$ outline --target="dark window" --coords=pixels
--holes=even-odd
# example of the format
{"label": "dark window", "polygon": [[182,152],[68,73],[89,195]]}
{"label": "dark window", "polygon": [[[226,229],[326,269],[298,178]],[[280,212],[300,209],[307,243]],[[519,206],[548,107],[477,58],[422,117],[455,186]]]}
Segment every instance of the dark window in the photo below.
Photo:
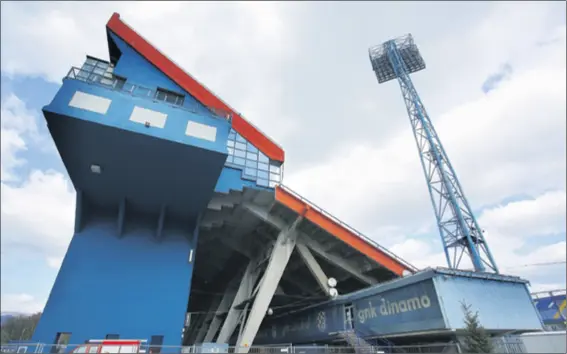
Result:
{"label": "dark window", "polygon": [[120,338],[119,334],[107,334],[105,338],[106,339],[112,340],[116,340]]}
{"label": "dark window", "polygon": [[162,100],[164,101],[166,100],[166,96],[167,96],[165,92],[158,89],[157,94],[156,92],[156,97],[158,100]]}
{"label": "dark window", "polygon": [[164,336],[162,335],[153,335],[155,336],[151,336],[149,352],[149,354],[157,354],[161,352],[161,350],[163,343]]}
{"label": "dark window", "polygon": [[126,82],[126,79],[116,76],[114,76],[115,83],[114,87],[119,90],[122,90]]}
{"label": "dark window", "polygon": [[171,91],[158,88],[156,92],[155,98],[159,100],[167,102],[171,104],[182,106],[184,101],[184,96],[177,93]]}
{"label": "dark window", "polygon": [[60,332],[56,335],[54,344],[51,349],[51,353],[64,353],[68,344],[69,344],[70,340],[71,333],[68,333]]}

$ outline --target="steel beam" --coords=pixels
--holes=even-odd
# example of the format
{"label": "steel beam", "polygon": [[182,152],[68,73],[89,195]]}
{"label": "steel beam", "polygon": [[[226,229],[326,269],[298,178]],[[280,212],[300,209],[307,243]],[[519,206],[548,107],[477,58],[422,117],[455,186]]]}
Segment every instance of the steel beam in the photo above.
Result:
{"label": "steel beam", "polygon": [[203,321],[196,336],[195,335],[194,343],[201,343],[206,335],[210,324],[214,318],[216,313],[215,312],[221,303],[223,298],[217,296],[213,300]]}
{"label": "steel beam", "polygon": [[312,254],[308,247],[301,243],[298,243],[296,247],[301,257],[314,277],[324,293],[330,296],[329,292],[330,288],[328,284],[328,278],[319,264]]}
{"label": "steel beam", "polygon": [[235,292],[229,287],[225,292],[221,301],[217,309],[214,314],[211,322],[204,337],[203,342],[211,342],[214,338],[217,333],[222,322],[220,316],[228,311],[230,307],[231,302],[235,296]]}
{"label": "steel beam", "polygon": [[263,276],[252,306],[236,344],[239,352],[247,353],[252,344],[263,319],[268,310],[269,306],[296,244],[297,236],[295,230],[297,226],[303,218],[300,215],[289,228],[282,229],[279,234],[275,244],[272,250],[268,264]]}
{"label": "steel beam", "polygon": [[[313,240],[307,235],[303,233],[299,233],[299,243],[304,244],[310,249],[326,260],[338,267],[349,273],[356,278],[367,284],[372,285],[378,283],[378,280],[364,274],[358,269],[359,267],[353,262],[334,255],[326,251],[324,246]],[[286,227],[285,221],[278,217],[270,214],[253,203],[246,202],[242,204],[244,208],[266,222],[281,230]]]}
{"label": "steel beam", "polygon": [[231,306],[220,331],[217,339],[217,343],[228,343],[229,340],[237,326],[241,318],[242,310],[235,308],[250,298],[255,284],[260,272],[260,268],[258,266],[263,257],[263,253],[250,261],[245,271]]}
{"label": "steel beam", "polygon": [[362,273],[357,265],[353,264],[353,262],[330,253],[324,251],[324,248],[317,242],[306,237],[302,237],[300,240],[301,243],[306,245],[310,249],[329,262],[340,268],[354,277],[367,284],[372,285],[377,284],[378,280],[370,276],[366,275]]}

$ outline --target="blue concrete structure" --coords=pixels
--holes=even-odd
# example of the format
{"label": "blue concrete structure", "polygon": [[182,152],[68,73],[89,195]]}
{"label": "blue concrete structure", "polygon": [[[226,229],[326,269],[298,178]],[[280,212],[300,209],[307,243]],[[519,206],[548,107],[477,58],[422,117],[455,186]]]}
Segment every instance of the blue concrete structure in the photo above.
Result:
{"label": "blue concrete structure", "polygon": [[[268,306],[274,302],[290,303],[297,295],[316,299],[317,282],[285,273],[287,266],[310,277],[305,263],[292,257],[283,244],[302,243],[302,256],[309,256],[309,248],[331,261],[323,266],[326,271],[341,276],[340,292],[348,292],[416,270],[412,266],[282,186],[284,152],[280,147],[201,84],[162,54],[114,14],[106,25],[110,61],[88,56],[81,68],[71,68],[54,98],[43,109],[48,128],[76,191],[76,209],[74,233],[33,338],[50,351],[54,343],[59,351],[67,344],[80,344],[86,341],[123,338],[147,341],[150,346],[175,346],[216,341],[219,347],[226,347],[238,323],[245,327],[240,342],[252,343]],[[239,316],[241,301],[253,304],[247,322]],[[335,250],[341,251],[348,247],[350,261],[341,261]],[[311,254],[309,267],[321,267]],[[301,237],[290,237],[292,229]],[[323,251],[321,244],[334,247]],[[251,293],[255,283],[258,293]]]}
{"label": "blue concrete structure", "polygon": [[[247,142],[231,127],[231,121],[214,113],[174,82],[113,32],[109,31],[111,55],[120,54],[111,62],[88,56],[81,69],[73,69],[52,101],[43,110],[49,129],[77,192],[77,206],[75,232],[39,324],[34,334],[34,341],[53,344],[59,333],[69,333],[73,344],[116,333],[125,338],[147,338],[163,335],[163,345],[179,345],[191,287],[194,263],[190,256],[196,251],[199,234],[199,218],[215,192],[222,193],[256,186],[256,178],[242,179],[246,167],[235,164],[225,166],[229,152],[226,146],[235,140]],[[185,132],[190,121],[214,131],[214,139],[203,139]],[[177,102],[162,99],[155,93],[163,89],[175,93],[184,100]],[[132,118],[137,110],[150,121],[154,117],[166,117],[161,125],[155,122],[148,124]],[[266,170],[279,166],[266,158]],[[268,188],[270,177],[262,175],[266,181],[259,182]]]}

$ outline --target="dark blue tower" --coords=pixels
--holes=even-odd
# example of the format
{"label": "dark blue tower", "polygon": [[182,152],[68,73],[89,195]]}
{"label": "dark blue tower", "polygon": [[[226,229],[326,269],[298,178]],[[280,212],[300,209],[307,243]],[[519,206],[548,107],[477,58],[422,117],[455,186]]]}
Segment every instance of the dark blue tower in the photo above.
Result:
{"label": "dark blue tower", "polygon": [[481,272],[488,271],[498,273],[498,269],[483,235],[483,231],[479,226],[438,135],[412,82],[409,74],[425,68],[425,63],[413,41],[411,34],[392,40],[369,49],[369,54],[372,67],[380,84],[397,78],[400,86],[416,141],[422,165],[424,171],[448,265],[452,268],[459,268],[463,255],[467,253],[475,270]]}

